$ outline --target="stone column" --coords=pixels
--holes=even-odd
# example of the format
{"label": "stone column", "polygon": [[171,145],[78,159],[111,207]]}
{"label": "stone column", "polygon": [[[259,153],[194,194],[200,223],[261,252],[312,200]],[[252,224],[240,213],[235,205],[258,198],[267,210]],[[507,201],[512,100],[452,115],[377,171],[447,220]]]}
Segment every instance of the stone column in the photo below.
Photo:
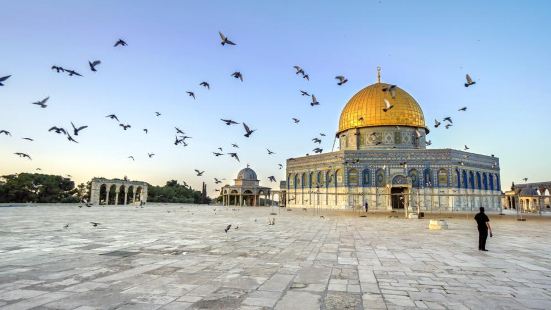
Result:
{"label": "stone column", "polygon": [[106,195],[105,204],[108,205],[109,203],[109,199],[110,185],[106,184]]}
{"label": "stone column", "polygon": [[239,194],[239,205],[240,207],[243,206],[243,195],[241,194]]}
{"label": "stone column", "polygon": [[134,189],[133,194],[132,203],[135,203],[136,197],[136,192]]}
{"label": "stone column", "polygon": [[125,188],[124,197],[124,205],[127,205],[127,199],[128,189]]}
{"label": "stone column", "polygon": [[119,193],[119,189],[117,188],[115,192],[116,196],[115,194],[115,205],[118,205],[118,199]]}

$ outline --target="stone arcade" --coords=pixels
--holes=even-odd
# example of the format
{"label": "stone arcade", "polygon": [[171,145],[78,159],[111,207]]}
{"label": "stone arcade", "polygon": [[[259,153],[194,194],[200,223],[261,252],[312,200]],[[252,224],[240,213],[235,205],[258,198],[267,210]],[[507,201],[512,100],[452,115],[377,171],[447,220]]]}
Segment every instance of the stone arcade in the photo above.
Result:
{"label": "stone arcade", "polygon": [[246,167],[239,172],[233,186],[229,185],[222,186],[221,193],[223,201],[223,205],[228,206],[234,205],[235,206],[256,206],[260,205],[261,199],[260,201],[261,196],[264,196],[264,204],[265,206],[271,194],[271,189],[267,187],[263,187],[259,186],[259,181],[255,172],[255,171],[248,167]]}
{"label": "stone arcade", "polygon": [[[340,151],[288,159],[286,167],[287,206],[306,208],[335,208],[339,209],[358,208],[368,201],[370,210],[389,210],[406,208],[411,211],[471,211],[483,206],[489,210],[499,210],[501,202],[499,158],[451,149],[427,149],[426,136],[429,132],[420,106],[412,96],[398,87],[394,87],[394,96],[387,89],[391,84],[382,83],[378,82],[361,90],[351,98],[342,111],[336,136],[340,146]],[[383,111],[386,99],[394,106],[388,112]],[[446,130],[444,121],[439,130]]]}
{"label": "stone arcade", "polygon": [[123,205],[141,203],[147,201],[148,189],[148,184],[144,182],[115,179],[94,178],[91,182],[91,203],[98,205],[100,204],[107,205]]}

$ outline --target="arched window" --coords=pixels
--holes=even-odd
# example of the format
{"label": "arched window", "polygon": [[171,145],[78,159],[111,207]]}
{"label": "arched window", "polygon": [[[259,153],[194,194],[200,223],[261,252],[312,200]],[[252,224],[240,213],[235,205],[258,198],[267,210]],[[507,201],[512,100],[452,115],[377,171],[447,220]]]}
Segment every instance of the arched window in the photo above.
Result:
{"label": "arched window", "polygon": [[468,182],[467,173],[464,169],[462,172],[462,180],[463,186],[461,186],[465,189],[468,189]]}
{"label": "arched window", "polygon": [[358,179],[358,170],[354,168],[350,168],[349,170],[348,168],[348,186],[351,187],[357,187],[358,185],[359,180]]}
{"label": "arched window", "polygon": [[476,188],[479,190],[483,189],[482,188],[481,176],[480,172],[476,172]]}
{"label": "arched window", "polygon": [[434,184],[432,178],[432,173],[430,168],[426,168],[423,173],[424,186],[427,187],[432,187]]}
{"label": "arched window", "polygon": [[300,180],[298,174],[295,174],[294,177],[294,189],[298,189],[296,188],[300,187]]}
{"label": "arched window", "polygon": [[307,180],[306,181],[307,176],[306,173],[303,173],[301,177],[301,188],[304,188],[305,187],[307,183],[306,184]]}
{"label": "arched window", "polygon": [[489,186],[491,191],[495,190],[494,189],[494,178],[493,174],[489,173],[488,175],[489,181]]}
{"label": "arched window", "polygon": [[484,190],[488,190],[488,185],[487,174],[485,172],[482,174],[483,180],[483,188]]}
{"label": "arched window", "polygon": [[453,186],[456,188],[460,188],[460,183],[461,185],[460,178],[460,173],[458,169],[455,169],[453,173]]}
{"label": "arched window", "polygon": [[375,176],[375,184],[377,187],[381,187],[385,185],[385,177],[384,170],[382,169],[377,169]]}
{"label": "arched window", "polygon": [[447,187],[449,186],[448,181],[448,170],[444,168],[438,170],[438,186],[441,187]]}
{"label": "arched window", "polygon": [[371,185],[370,172],[368,168],[367,168],[362,171],[362,186],[365,187],[369,187]]}
{"label": "arched window", "polygon": [[496,175],[496,190],[499,191],[500,191],[501,187],[500,186],[500,179],[499,175]]}
{"label": "arched window", "polygon": [[335,171],[335,187],[342,186],[343,184],[343,170],[339,169]]}
{"label": "arched window", "polygon": [[417,170],[418,169],[411,169],[410,171],[409,169],[408,175],[410,178],[412,183],[412,187],[417,188],[420,186],[419,173]]}
{"label": "arched window", "polygon": [[474,190],[475,186],[475,180],[473,171],[470,171],[469,174],[469,184],[471,189]]}

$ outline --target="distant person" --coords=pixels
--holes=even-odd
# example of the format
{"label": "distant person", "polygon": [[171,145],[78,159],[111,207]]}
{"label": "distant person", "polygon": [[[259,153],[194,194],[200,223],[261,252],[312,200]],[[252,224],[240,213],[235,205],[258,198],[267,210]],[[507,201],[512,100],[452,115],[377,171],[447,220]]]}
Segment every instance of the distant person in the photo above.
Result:
{"label": "distant person", "polygon": [[488,231],[490,235],[491,238],[492,236],[492,231],[489,222],[490,221],[488,217],[484,212],[484,207],[480,207],[480,211],[479,213],[475,215],[474,219],[476,220],[478,228],[479,234],[479,250],[482,251],[488,251],[486,248],[486,242],[488,235]]}
{"label": "distant person", "polygon": [[366,201],[364,205],[365,211],[366,212],[368,212],[368,202]]}

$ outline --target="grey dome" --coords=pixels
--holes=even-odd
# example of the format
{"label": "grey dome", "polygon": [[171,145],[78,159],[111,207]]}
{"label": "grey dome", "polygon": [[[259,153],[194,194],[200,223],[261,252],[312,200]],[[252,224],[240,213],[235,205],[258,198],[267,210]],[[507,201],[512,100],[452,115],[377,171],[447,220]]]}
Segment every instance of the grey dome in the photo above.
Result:
{"label": "grey dome", "polygon": [[237,178],[239,180],[257,180],[257,176],[255,172],[255,171],[248,167],[243,169],[238,173]]}
{"label": "grey dome", "polygon": [[537,190],[534,188],[524,187],[526,188],[522,188],[520,192],[520,195],[525,196],[537,196],[538,194]]}

